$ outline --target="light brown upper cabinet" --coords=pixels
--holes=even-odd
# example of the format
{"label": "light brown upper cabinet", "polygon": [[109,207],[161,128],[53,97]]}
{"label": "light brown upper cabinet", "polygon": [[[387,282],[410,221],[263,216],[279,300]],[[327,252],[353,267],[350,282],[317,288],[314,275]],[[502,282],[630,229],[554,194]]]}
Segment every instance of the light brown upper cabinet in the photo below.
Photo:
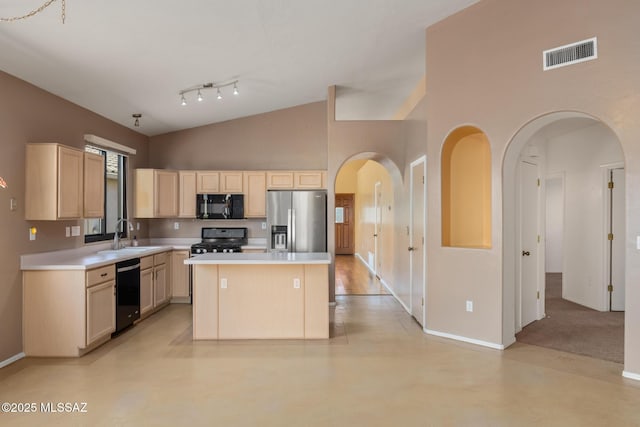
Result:
{"label": "light brown upper cabinet", "polygon": [[294,173],[291,171],[267,171],[267,189],[294,189]]}
{"label": "light brown upper cabinet", "polygon": [[178,216],[180,217],[195,218],[196,214],[196,171],[178,171],[179,181],[179,211]]}
{"label": "light brown upper cabinet", "polygon": [[319,189],[326,188],[326,172],[322,171],[295,171],[294,174],[294,189]]}
{"label": "light brown upper cabinet", "polygon": [[321,189],[326,188],[326,171],[269,171],[267,174],[267,189]]}
{"label": "light brown upper cabinet", "polygon": [[211,171],[197,171],[196,174],[197,181],[196,185],[196,189],[198,194],[205,194],[220,193],[220,173]]}
{"label": "light brown upper cabinet", "polygon": [[27,144],[26,148],[25,185],[25,219],[30,220],[43,220],[76,219],[81,218],[83,214],[83,188],[84,178],[83,173],[84,151],[52,143]]}
{"label": "light brown upper cabinet", "polygon": [[84,152],[84,218],[102,218],[104,215],[105,163],[105,157],[98,154],[88,152]]}
{"label": "light brown upper cabinet", "polygon": [[245,196],[244,201],[244,213],[246,218],[262,218],[266,217],[266,173],[264,172],[254,171],[256,172],[244,172],[243,180],[244,184],[243,192]]}
{"label": "light brown upper cabinet", "polygon": [[134,217],[139,218],[147,218],[178,217],[178,172],[165,170],[143,169],[135,169]]}
{"label": "light brown upper cabinet", "polygon": [[220,193],[226,194],[233,193],[243,193],[243,171],[221,171],[220,174]]}

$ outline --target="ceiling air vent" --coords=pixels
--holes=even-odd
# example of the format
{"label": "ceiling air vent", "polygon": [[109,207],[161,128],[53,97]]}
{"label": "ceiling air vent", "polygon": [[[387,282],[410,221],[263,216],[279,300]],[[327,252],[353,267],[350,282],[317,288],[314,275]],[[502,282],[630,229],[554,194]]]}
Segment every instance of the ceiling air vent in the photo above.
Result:
{"label": "ceiling air vent", "polygon": [[587,61],[597,59],[597,37],[548,50],[543,52],[543,70],[548,70]]}

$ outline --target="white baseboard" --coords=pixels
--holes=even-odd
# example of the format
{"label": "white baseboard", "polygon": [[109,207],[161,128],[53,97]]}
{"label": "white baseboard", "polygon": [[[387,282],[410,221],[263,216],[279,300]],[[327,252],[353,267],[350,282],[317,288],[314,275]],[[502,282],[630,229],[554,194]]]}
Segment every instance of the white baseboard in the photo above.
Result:
{"label": "white baseboard", "polygon": [[355,255],[367,268],[372,274],[376,274],[375,270],[373,270],[366,260],[358,253],[355,253]]}
{"label": "white baseboard", "polygon": [[432,335],[450,339],[469,343],[498,350],[504,350],[505,346],[504,345],[470,338],[436,331],[427,329],[424,329],[424,332],[430,335]]}
{"label": "white baseboard", "polygon": [[[397,295],[392,289],[385,281],[385,280],[378,276],[381,283],[386,289],[403,307],[407,312],[407,313],[411,314],[411,310],[406,305]],[[355,255],[367,268],[371,273],[377,276],[376,272],[371,268],[369,264],[365,261],[359,253],[355,253]]]}
{"label": "white baseboard", "polygon": [[25,357],[25,353],[21,352],[3,361],[0,361],[0,368],[3,368]]}
{"label": "white baseboard", "polygon": [[640,381],[640,374],[632,373],[627,371],[623,371],[622,375],[624,378]]}

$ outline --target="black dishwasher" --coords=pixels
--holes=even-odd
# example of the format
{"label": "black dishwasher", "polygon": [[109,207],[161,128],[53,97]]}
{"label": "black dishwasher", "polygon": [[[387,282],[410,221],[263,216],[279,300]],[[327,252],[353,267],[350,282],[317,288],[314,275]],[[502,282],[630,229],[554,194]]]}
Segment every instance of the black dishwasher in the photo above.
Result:
{"label": "black dishwasher", "polygon": [[116,263],[116,329],[114,333],[115,335],[132,324],[136,320],[140,318],[140,258],[134,258],[128,260]]}

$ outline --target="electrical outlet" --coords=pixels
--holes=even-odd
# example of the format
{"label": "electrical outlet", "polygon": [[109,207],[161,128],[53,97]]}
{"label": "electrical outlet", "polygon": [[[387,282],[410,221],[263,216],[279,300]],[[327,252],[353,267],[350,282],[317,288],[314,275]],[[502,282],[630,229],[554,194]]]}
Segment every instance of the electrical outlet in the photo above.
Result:
{"label": "electrical outlet", "polygon": [[227,279],[225,278],[221,278],[220,281],[220,285],[221,289],[227,289]]}
{"label": "electrical outlet", "polygon": [[174,230],[179,230],[180,226],[179,222],[174,222]]}
{"label": "electrical outlet", "polygon": [[293,281],[293,285],[294,289],[299,289],[300,287],[300,279],[298,278],[294,278]]}
{"label": "electrical outlet", "polygon": [[31,241],[35,241],[36,239],[36,235],[37,231],[36,227],[30,227],[29,230],[29,240]]}
{"label": "electrical outlet", "polygon": [[[262,222],[261,226],[262,230],[266,230],[267,226],[267,223],[266,222]],[[640,237],[639,238],[640,240]]]}
{"label": "electrical outlet", "polygon": [[13,198],[10,198],[10,211],[15,211],[17,208],[17,201],[15,197],[11,197]]}
{"label": "electrical outlet", "polygon": [[469,312],[473,312],[473,301],[466,300],[466,311]]}
{"label": "electrical outlet", "polygon": [[71,235],[71,229],[68,225],[66,228],[65,226],[65,237],[70,237]]}
{"label": "electrical outlet", "polygon": [[72,226],[71,229],[71,235],[75,237],[76,236],[80,236],[80,226]]}
{"label": "electrical outlet", "polygon": [[136,230],[138,230],[139,232],[140,228],[140,224],[138,221],[136,224]]}

